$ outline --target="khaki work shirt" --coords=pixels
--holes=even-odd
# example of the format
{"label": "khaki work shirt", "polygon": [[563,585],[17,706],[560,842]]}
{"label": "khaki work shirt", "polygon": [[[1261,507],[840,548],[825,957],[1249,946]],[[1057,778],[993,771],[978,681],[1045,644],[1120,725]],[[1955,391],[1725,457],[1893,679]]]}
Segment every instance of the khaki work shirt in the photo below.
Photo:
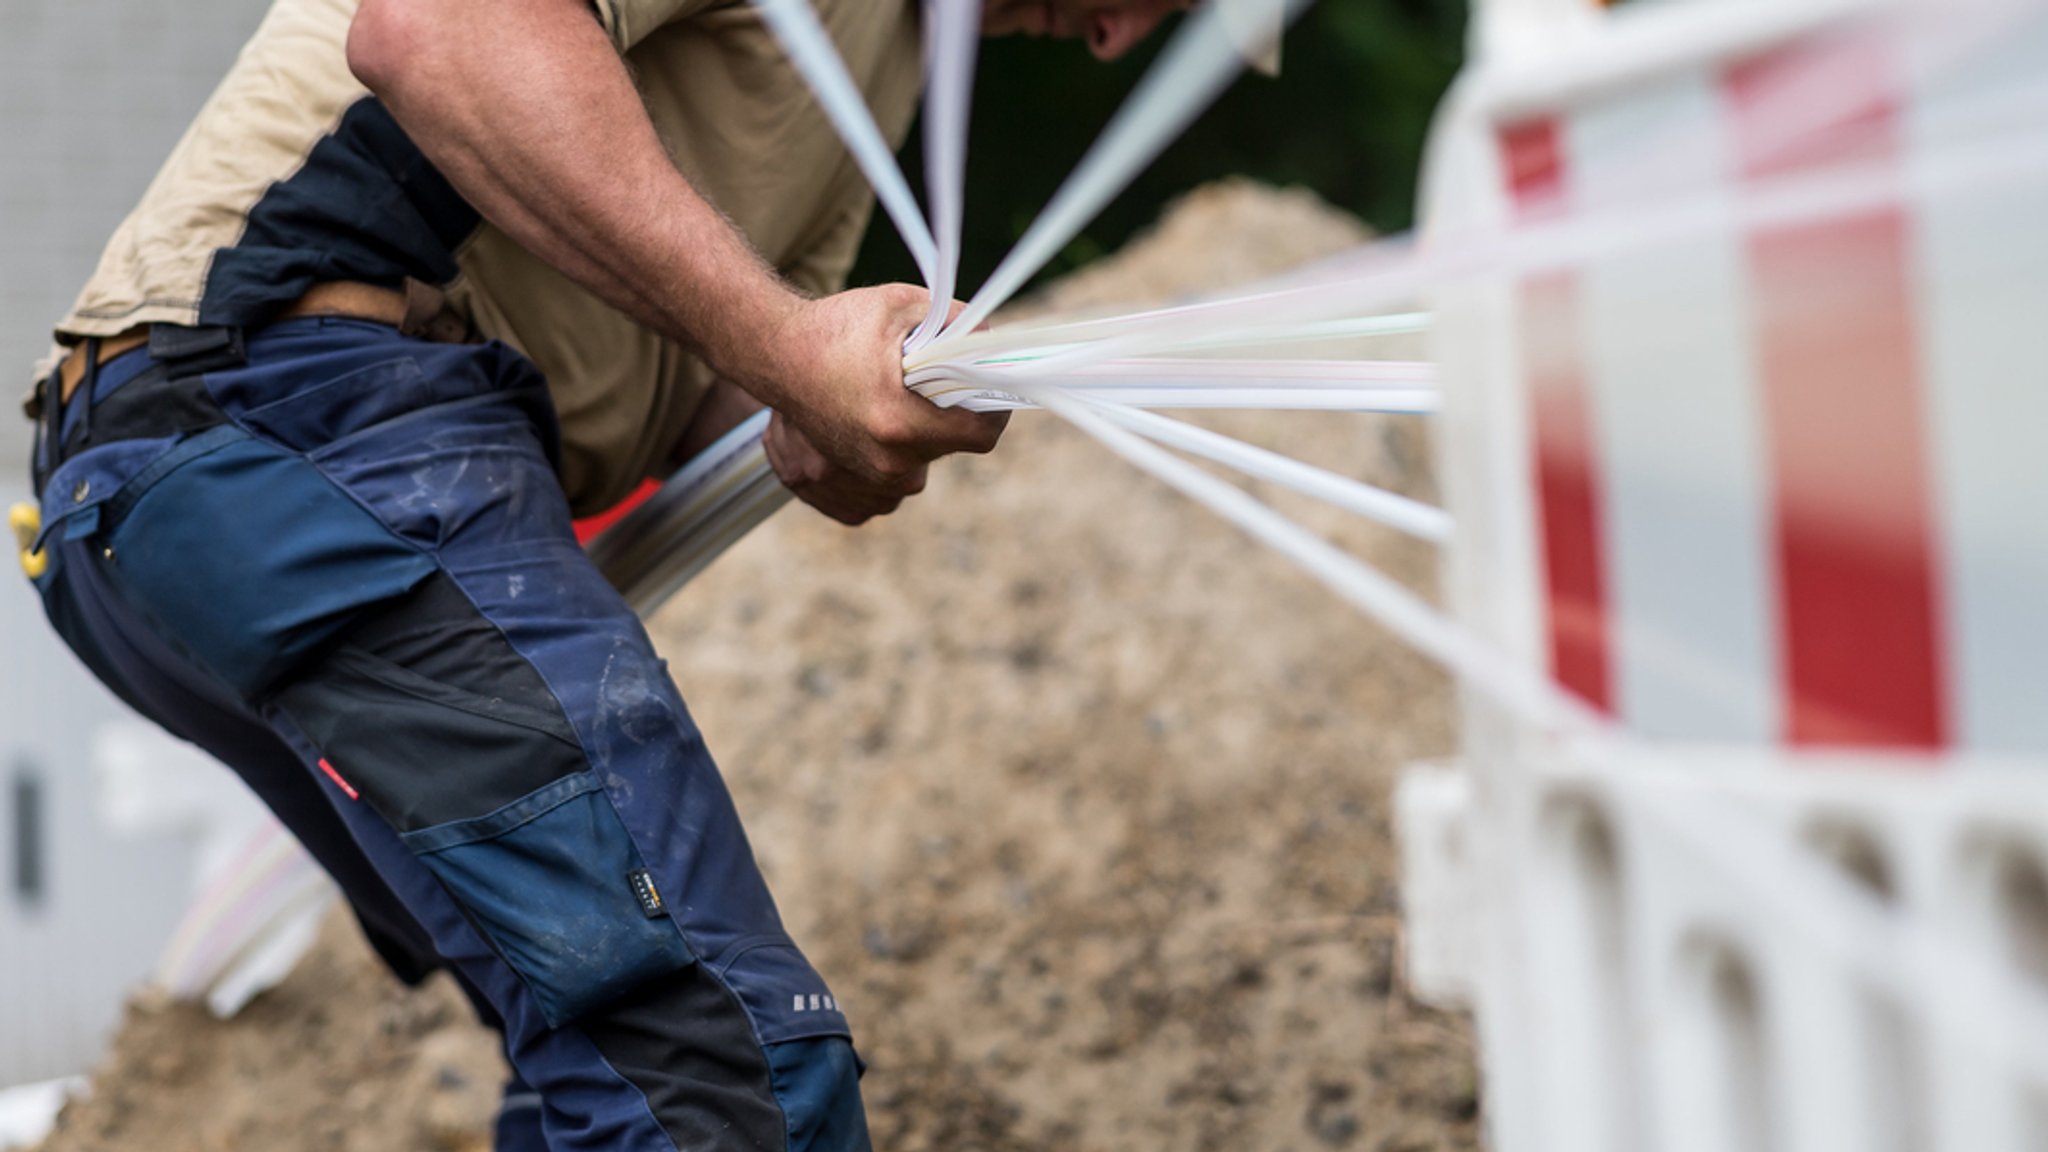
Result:
{"label": "khaki work shirt", "polygon": [[[484,222],[436,172],[346,66],[344,45],[357,0],[279,0],[108,247],[57,336],[61,346],[150,323],[260,325],[316,282],[350,280],[397,285],[408,277],[441,286],[482,336],[505,341],[533,359],[548,379],[563,433],[562,482],[578,515],[603,510],[664,466],[712,379],[706,367],[675,344],[614,310]],[[842,289],[872,209],[872,193],[817,102],[746,0],[593,0],[594,13],[626,60],[659,135],[694,188],[730,218],[767,261],[804,292],[821,295]],[[906,0],[816,0],[816,9],[886,134],[899,143],[914,112],[921,77],[915,7]]]}

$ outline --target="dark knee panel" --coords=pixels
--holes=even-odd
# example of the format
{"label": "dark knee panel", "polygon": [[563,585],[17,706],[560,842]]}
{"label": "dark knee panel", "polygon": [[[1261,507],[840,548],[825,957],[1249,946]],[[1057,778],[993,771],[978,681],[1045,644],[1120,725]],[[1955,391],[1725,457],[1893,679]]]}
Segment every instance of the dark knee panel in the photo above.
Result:
{"label": "dark knee panel", "polygon": [[716,1148],[782,1150],[785,1145],[785,1121],[774,1092],[771,1067],[737,998],[700,964],[649,983],[578,1023],[610,1065],[643,1092],[653,1113],[679,1149]]}
{"label": "dark knee panel", "polygon": [[551,1025],[560,1026],[694,960],[565,716],[544,682],[446,577],[438,574],[407,595],[375,610],[352,629],[348,641],[323,655],[277,692],[276,702],[321,751],[334,778],[379,812],[457,900],[510,966],[526,981]]}
{"label": "dark knee panel", "polygon": [[760,1149],[793,1152],[869,1152],[870,1146],[859,1086],[860,1066],[850,1042],[839,1036],[814,1037],[761,1046],[737,997],[702,965],[695,965],[643,988],[585,1019],[579,1025],[611,1065],[645,1094],[652,1111],[679,1148]]}

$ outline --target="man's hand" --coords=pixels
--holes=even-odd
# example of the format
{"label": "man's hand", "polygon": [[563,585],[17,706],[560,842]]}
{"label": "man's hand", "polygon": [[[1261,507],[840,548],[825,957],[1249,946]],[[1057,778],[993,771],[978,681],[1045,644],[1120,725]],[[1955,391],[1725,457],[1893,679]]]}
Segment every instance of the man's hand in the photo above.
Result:
{"label": "man's hand", "polygon": [[[924,315],[926,292],[900,285],[850,292],[800,306],[814,310],[789,324],[751,358],[746,384],[722,378],[715,382],[676,446],[672,463],[678,468],[773,399],[778,407],[763,440],[768,459],[782,483],[801,499],[833,519],[852,526],[894,511],[904,499],[924,490],[930,459],[956,451],[988,452],[1007,423],[1008,413],[982,414],[940,409],[903,386],[901,341]],[[819,446],[817,437],[829,437],[830,453]]]}
{"label": "man's hand", "polygon": [[741,385],[778,411],[766,440],[770,459],[786,486],[828,515],[851,525],[893,510],[902,499],[923,490],[928,462],[954,452],[988,453],[1007,424],[1007,414],[940,408],[905,387],[902,369],[902,343],[923,317],[929,297],[921,288],[893,285],[847,292],[801,305],[771,339]]}
{"label": "man's hand", "polygon": [[921,465],[897,481],[876,483],[839,467],[824,456],[778,412],[772,415],[763,441],[766,454],[779,479],[798,498],[829,517],[847,526],[859,526],[871,518],[892,513],[906,497],[920,493],[926,485],[927,466]]}

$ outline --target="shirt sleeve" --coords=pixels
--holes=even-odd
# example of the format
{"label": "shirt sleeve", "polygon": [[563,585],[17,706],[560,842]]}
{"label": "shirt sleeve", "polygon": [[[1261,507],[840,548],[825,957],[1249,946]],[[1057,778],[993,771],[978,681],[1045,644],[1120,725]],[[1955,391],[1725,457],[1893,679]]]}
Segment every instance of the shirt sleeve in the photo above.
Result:
{"label": "shirt sleeve", "polygon": [[858,194],[842,204],[818,240],[806,248],[791,265],[782,270],[784,277],[807,296],[820,297],[844,290],[847,277],[857,257],[874,208],[874,197],[863,185]]}
{"label": "shirt sleeve", "polygon": [[658,28],[734,2],[734,0],[590,0],[600,22],[620,53],[624,54]]}

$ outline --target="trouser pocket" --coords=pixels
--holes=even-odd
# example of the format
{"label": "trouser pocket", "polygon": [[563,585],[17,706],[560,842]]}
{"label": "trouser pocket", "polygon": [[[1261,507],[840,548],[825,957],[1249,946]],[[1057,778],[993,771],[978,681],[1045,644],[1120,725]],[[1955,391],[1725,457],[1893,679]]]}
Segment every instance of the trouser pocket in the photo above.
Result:
{"label": "trouser pocket", "polygon": [[562,779],[482,818],[405,833],[404,841],[470,913],[508,963],[528,981],[550,1023],[558,1026],[603,1006],[648,981],[686,966],[694,959],[667,917],[667,908],[597,780],[588,772]]}
{"label": "trouser pocket", "polygon": [[108,500],[99,525],[108,572],[123,596],[150,619],[159,633],[245,698],[257,697],[336,636],[363,607],[402,594],[435,571],[434,561],[399,538],[301,456],[225,426],[186,441],[137,474]]}
{"label": "trouser pocket", "polygon": [[[505,664],[493,695],[427,675],[356,646],[344,644],[277,691],[277,703],[323,754],[336,780],[377,809],[526,983],[551,1026],[567,1023],[695,960],[617,812],[590,768],[571,726],[538,683],[526,684]],[[406,629],[407,643],[457,660],[470,634],[459,620],[445,629]],[[491,664],[488,651],[463,664]],[[435,596],[431,586],[412,600]]]}

